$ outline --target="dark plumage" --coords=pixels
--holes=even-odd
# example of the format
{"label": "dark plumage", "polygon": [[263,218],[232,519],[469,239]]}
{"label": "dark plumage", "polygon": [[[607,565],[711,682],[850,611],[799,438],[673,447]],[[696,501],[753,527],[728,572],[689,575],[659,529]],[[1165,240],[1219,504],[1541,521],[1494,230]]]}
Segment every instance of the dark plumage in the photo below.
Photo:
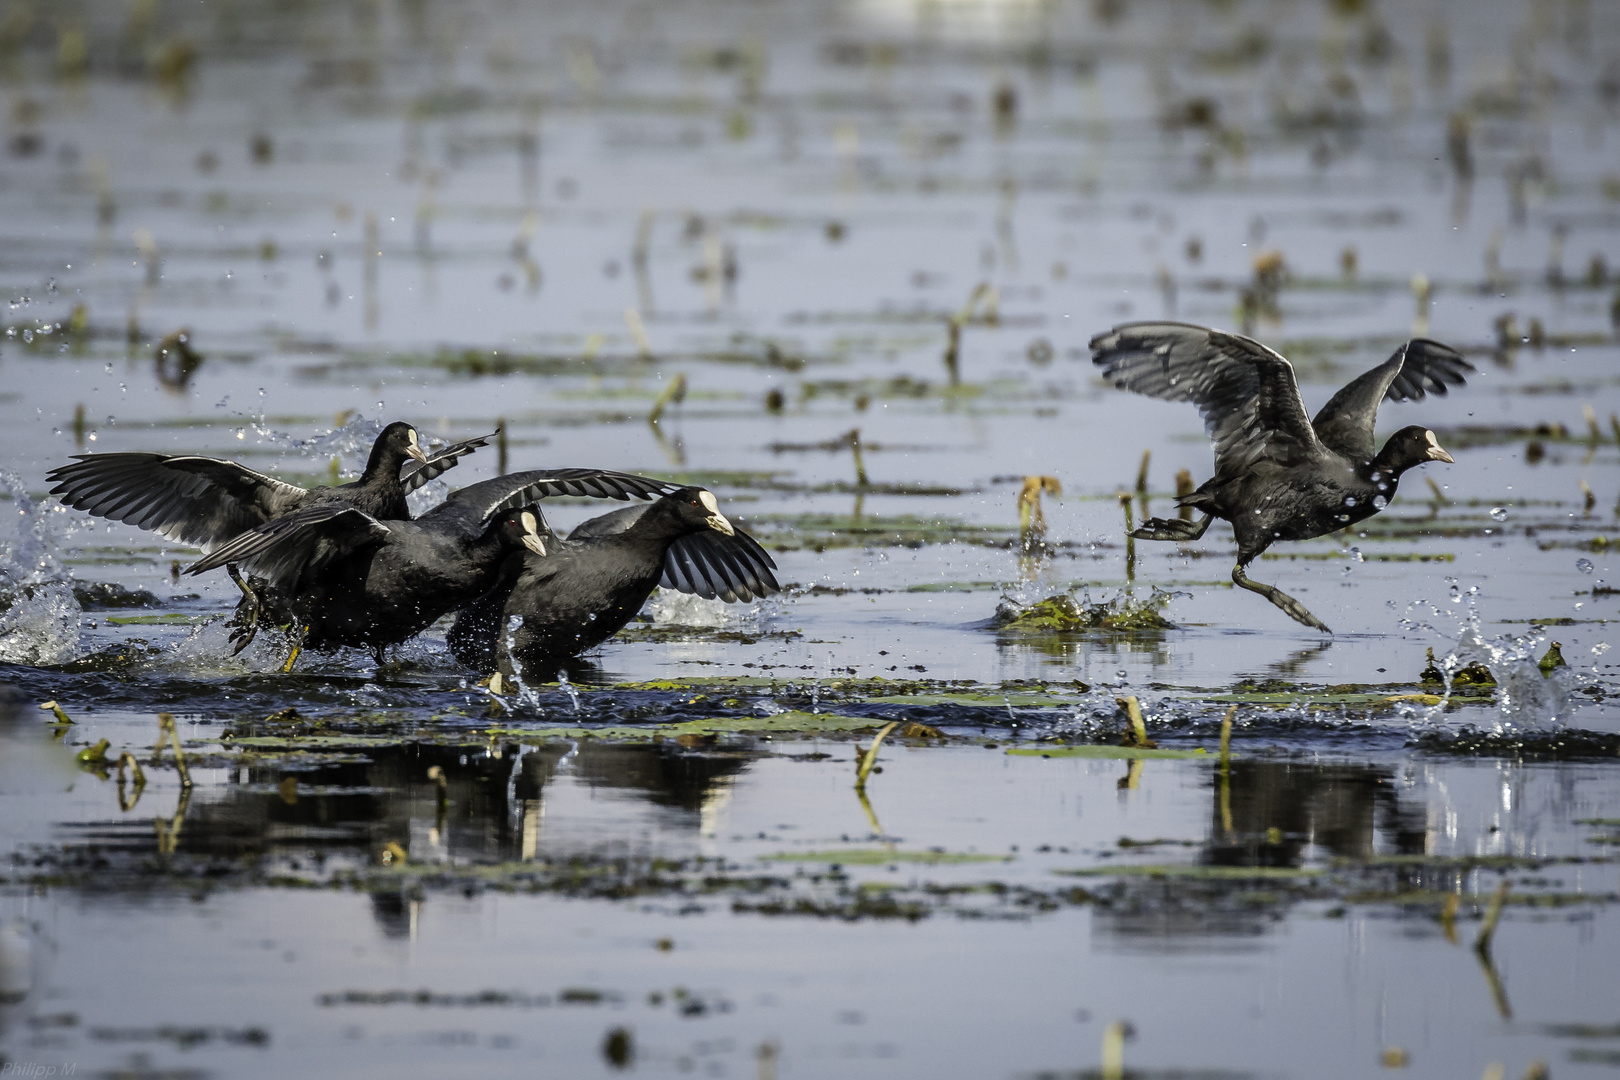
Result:
{"label": "dark plumage", "polygon": [[224,563],[239,563],[269,581],[283,600],[304,647],[365,646],[377,651],[410,638],[459,605],[471,601],[494,586],[506,556],[521,549],[544,554],[537,509],[527,505],[548,495],[575,494],[624,499],[632,496],[650,498],[671,486],[649,478],[603,470],[565,469],[518,473],[462,488],[415,521],[385,521],[352,506],[314,505],[281,517],[233,539],[187,569],[187,574],[204,572]]}
{"label": "dark plumage", "polygon": [[[455,465],[461,457],[486,444],[486,436],[451,445],[429,459],[419,445],[414,427],[405,422],[389,424],[377,437],[362,476],[348,484],[305,489],[276,479],[231,461],[204,457],[135,453],[76,455],[73,462],[47,473],[54,494],[70,507],[160,533],[171,539],[211,549],[248,530],[286,514],[316,505],[352,507],[383,520],[409,519],[406,495]],[[413,460],[418,463],[402,475],[400,467]]]}
{"label": "dark plumage", "polygon": [[1161,399],[1195,403],[1215,446],[1215,475],[1177,503],[1205,513],[1200,523],[1153,518],[1132,534],[1140,539],[1189,540],[1200,538],[1214,516],[1231,522],[1240,549],[1233,582],[1263,595],[1298,621],[1327,632],[1328,628],[1295,600],[1271,586],[1248,580],[1243,569],[1274,541],[1318,537],[1376,514],[1393,497],[1400,475],[1425,461],[1453,461],[1429,430],[1419,426],[1403,428],[1378,449],[1374,438],[1377,410],[1382,400],[1418,400],[1462,384],[1474,369],[1454,349],[1427,339],[1411,339],[1386,361],[1343,387],[1313,419],[1308,419],[1291,365],[1282,356],[1249,338],[1192,325],[1166,322],[1122,324],[1090,341],[1094,361],[1114,386]]}
{"label": "dark plumage", "polygon": [[772,558],[751,536],[735,529],[720,512],[712,493],[692,486],[670,492],[649,506],[628,508],[583,522],[565,541],[548,534],[545,557],[520,552],[508,559],[497,588],[461,610],[447,638],[452,650],[462,661],[484,672],[501,668],[511,673],[513,655],[521,666],[572,657],[606,640],[628,623],[658,585],[710,598],[745,601],[779,592]]}
{"label": "dark plumage", "polygon": [[[461,457],[486,444],[488,435],[452,445],[429,458],[420,447],[415,429],[409,423],[393,422],[377,436],[361,478],[348,484],[307,489],[280,481],[231,461],[204,457],[133,453],[76,455],[74,461],[46,475],[66,505],[216,551],[228,541],[286,515],[316,509],[334,511],[351,507],[380,520],[409,520],[406,495],[455,466]],[[266,598],[230,566],[231,576],[244,595],[244,613],[232,637],[238,653],[253,640]],[[222,559],[211,565],[229,565],[232,560]],[[402,474],[401,465],[414,461]]]}

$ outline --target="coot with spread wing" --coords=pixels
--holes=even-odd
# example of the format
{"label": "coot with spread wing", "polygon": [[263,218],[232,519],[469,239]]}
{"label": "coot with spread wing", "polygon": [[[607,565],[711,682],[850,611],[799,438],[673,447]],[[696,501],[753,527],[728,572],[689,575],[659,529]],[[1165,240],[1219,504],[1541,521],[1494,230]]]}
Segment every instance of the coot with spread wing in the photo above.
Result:
{"label": "coot with spread wing", "polygon": [[1403,427],[1378,448],[1374,435],[1379,402],[1417,400],[1462,384],[1474,368],[1449,346],[1419,337],[1403,344],[1388,360],[1344,386],[1313,419],[1308,417],[1289,361],[1251,338],[1172,321],[1122,324],[1090,341],[1094,361],[1114,386],[1164,400],[1193,402],[1199,409],[1215,448],[1215,476],[1177,502],[1206,515],[1198,522],[1154,518],[1132,533],[1141,540],[1198,540],[1216,516],[1232,523],[1239,550],[1231,580],[1239,586],[1262,595],[1299,622],[1331,634],[1330,630],[1298,601],[1270,585],[1249,580],[1244,569],[1274,541],[1306,539],[1324,535],[1374,515],[1392,499],[1402,473],[1428,461],[1453,462],[1432,431],[1420,426]]}

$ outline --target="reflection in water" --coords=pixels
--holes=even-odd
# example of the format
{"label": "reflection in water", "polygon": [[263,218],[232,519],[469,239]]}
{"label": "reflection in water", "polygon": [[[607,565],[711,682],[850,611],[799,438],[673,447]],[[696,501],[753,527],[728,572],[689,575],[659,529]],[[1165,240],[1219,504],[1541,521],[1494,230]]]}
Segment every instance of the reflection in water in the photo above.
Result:
{"label": "reflection in water", "polygon": [[[1250,760],[1232,762],[1225,782],[1218,769],[1211,772],[1212,816],[1199,862],[1210,867],[1294,868],[1327,857],[1365,860],[1377,854],[1421,854],[1427,852],[1424,807],[1403,805],[1397,793],[1392,769],[1369,765]],[[1162,951],[1209,947],[1210,937],[1240,942],[1263,936],[1282,918],[1296,894],[1283,882],[1268,883],[1264,893],[1232,888],[1231,881],[1195,877],[1122,881],[1094,915],[1094,933],[1119,945]],[[1140,784],[1143,762],[1137,759],[1117,783],[1122,795]]]}
{"label": "reflection in water", "polygon": [[1211,866],[1299,867],[1311,846],[1325,849],[1319,855],[1364,860],[1377,853],[1422,854],[1427,850],[1423,808],[1403,806],[1398,798],[1392,769],[1363,765],[1250,760],[1231,763],[1229,794],[1223,799],[1220,780],[1217,776],[1211,836],[1201,860]]}
{"label": "reflection in water", "polygon": [[[652,809],[653,822],[619,822],[611,834],[619,838],[651,828],[701,836],[712,835],[715,815],[729,792],[731,782],[753,759],[748,753],[695,753],[674,743],[638,746],[606,745],[586,740],[530,746],[511,743],[484,748],[408,745],[371,750],[367,761],[329,763],[292,773],[277,766],[239,768],[229,782],[194,798],[184,791],[174,812],[153,818],[137,811],[122,819],[67,826],[82,841],[87,858],[114,853],[145,859],[151,854],[238,869],[252,863],[267,878],[284,869],[305,874],[373,863],[396,844],[412,865],[487,863],[565,858],[593,853],[607,839],[579,822],[541,832],[547,802],[564,778],[587,792],[610,789],[635,795],[630,805]],[[412,910],[405,895],[374,895],[374,914],[389,933],[408,933]]]}

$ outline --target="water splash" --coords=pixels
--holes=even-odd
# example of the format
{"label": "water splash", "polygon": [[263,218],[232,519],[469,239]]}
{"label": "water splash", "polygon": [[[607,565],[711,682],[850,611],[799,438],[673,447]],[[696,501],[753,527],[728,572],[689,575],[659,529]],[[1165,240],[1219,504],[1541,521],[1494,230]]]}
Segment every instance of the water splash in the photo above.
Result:
{"label": "water splash", "polygon": [[557,676],[560,688],[567,693],[572,703],[573,710],[577,715],[581,710],[581,699],[579,693],[572,683],[565,671],[559,670]]}
{"label": "water splash", "polygon": [[58,558],[55,541],[46,529],[43,511],[29,498],[25,486],[16,474],[0,470],[0,489],[9,494],[17,528],[16,541],[0,546],[0,661],[38,666],[65,662],[79,655],[82,610],[72,591],[70,577]]}
{"label": "water splash", "polygon": [[[1454,648],[1437,662],[1445,681],[1444,699],[1449,699],[1455,674],[1471,664],[1481,664],[1488,668],[1497,685],[1498,716],[1494,731],[1498,734],[1556,731],[1566,726],[1573,711],[1570,696],[1574,676],[1566,666],[1544,674],[1538,665],[1538,654],[1545,649],[1547,631],[1538,627],[1523,635],[1504,634],[1487,640],[1481,631],[1478,610],[1470,610]],[[1437,720],[1444,709],[1444,703],[1432,710],[1431,716]]]}
{"label": "water splash", "polygon": [[[540,703],[537,691],[525,685],[523,679],[523,666],[516,653],[516,633],[523,624],[523,618],[519,615],[512,615],[507,617],[507,626],[504,643],[506,650],[506,655],[512,670],[511,682],[516,688],[514,698],[518,703],[538,710]],[[577,711],[578,701],[576,696],[575,703]]]}
{"label": "water splash", "polygon": [[767,608],[769,602],[757,602],[750,604],[730,604],[718,599],[709,599],[664,588],[656,591],[644,609],[655,627],[678,627],[700,629],[760,629],[769,616]]}

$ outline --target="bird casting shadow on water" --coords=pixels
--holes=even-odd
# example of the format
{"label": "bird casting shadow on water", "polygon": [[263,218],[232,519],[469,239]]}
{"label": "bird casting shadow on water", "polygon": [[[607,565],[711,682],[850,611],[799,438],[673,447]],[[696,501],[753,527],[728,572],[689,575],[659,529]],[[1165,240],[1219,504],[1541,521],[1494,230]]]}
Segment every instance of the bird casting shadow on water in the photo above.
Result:
{"label": "bird casting shadow on water", "polygon": [[1402,428],[1377,449],[1375,439],[1376,414],[1381,400],[1421,400],[1428,393],[1443,395],[1475,369],[1450,347],[1420,337],[1403,344],[1388,360],[1344,386],[1313,419],[1308,418],[1290,362],[1251,338],[1172,321],[1122,324],[1090,341],[1094,362],[1114,386],[1163,400],[1193,402],[1199,409],[1215,450],[1215,476],[1176,503],[1203,512],[1199,522],[1153,518],[1132,533],[1135,539],[1189,541],[1201,538],[1215,517],[1231,522],[1240,551],[1231,578],[1237,586],[1261,594],[1298,622],[1330,634],[1331,630],[1296,600],[1275,587],[1248,579],[1244,569],[1275,541],[1308,539],[1328,534],[1369,517],[1387,506],[1404,471],[1428,461],[1453,462],[1431,431],[1419,425]]}

